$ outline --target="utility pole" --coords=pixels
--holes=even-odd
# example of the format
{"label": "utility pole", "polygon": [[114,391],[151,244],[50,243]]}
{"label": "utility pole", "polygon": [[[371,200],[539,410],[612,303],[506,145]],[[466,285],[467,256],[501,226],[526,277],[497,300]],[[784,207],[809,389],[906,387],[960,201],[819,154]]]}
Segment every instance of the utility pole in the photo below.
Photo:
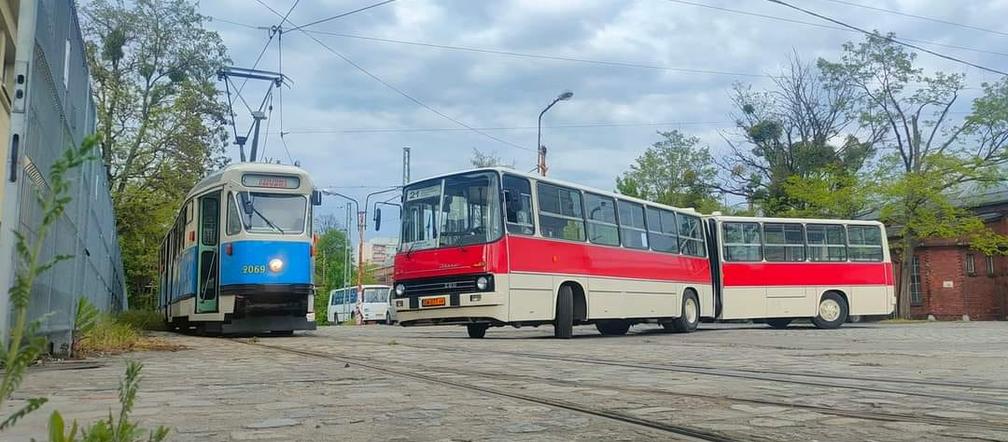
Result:
{"label": "utility pole", "polygon": [[410,163],[411,159],[410,157],[411,151],[411,147],[403,147],[403,179],[402,183],[404,186],[409,183],[410,179]]}

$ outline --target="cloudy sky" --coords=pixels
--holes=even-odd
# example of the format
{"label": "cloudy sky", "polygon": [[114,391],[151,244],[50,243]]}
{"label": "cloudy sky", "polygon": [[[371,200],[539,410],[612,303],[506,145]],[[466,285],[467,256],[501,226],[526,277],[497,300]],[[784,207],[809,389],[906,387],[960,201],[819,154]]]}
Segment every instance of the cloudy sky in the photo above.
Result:
{"label": "cloudy sky", "polygon": [[[402,0],[316,25],[282,35],[283,71],[294,83],[283,95],[283,129],[290,156],[314,175],[317,185],[356,196],[400,183],[402,146],[411,146],[413,179],[467,168],[473,149],[494,153],[525,171],[535,167],[536,115],[562,90],[574,91],[574,99],[557,104],[544,118],[543,141],[550,149],[550,176],[610,190],[615,180],[657,137],[655,131],[677,129],[701,137],[715,155],[725,150],[721,134],[734,137],[729,94],[733,82],[768,88],[767,74],[777,74],[794,52],[804,59],[837,58],[842,42],[861,39],[860,35],[764,0],[486,0]],[[962,2],[942,0],[801,0],[800,6],[858,26],[895,33],[924,47],[998,69],[1008,69],[1008,0]],[[280,18],[253,0],[202,0],[201,12],[215,19],[207,25],[220,33],[236,66],[251,67],[267,41],[268,27],[279,23]],[[290,14],[290,23],[301,25],[373,4],[378,0],[301,0]],[[921,53],[918,64],[927,69],[966,73],[969,90],[958,110],[965,113],[981,82],[996,80],[996,75]],[[280,139],[279,97],[275,97],[265,155],[289,162]],[[278,70],[278,50],[275,38],[258,67]],[[250,102],[261,99],[266,85],[249,83],[243,93]],[[295,0],[261,0],[279,13],[286,13]],[[951,23],[856,7],[858,3]],[[339,202],[329,199],[322,211],[336,213]],[[315,37],[359,67],[354,66],[311,38]]]}

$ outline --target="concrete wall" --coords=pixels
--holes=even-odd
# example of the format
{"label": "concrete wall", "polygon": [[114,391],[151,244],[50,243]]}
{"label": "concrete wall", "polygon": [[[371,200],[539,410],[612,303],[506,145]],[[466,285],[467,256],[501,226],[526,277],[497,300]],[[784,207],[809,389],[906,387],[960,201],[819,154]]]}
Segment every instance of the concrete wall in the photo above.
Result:
{"label": "concrete wall", "polygon": [[[63,0],[23,0],[20,6],[15,74],[26,77],[22,99],[15,99],[12,106],[10,140],[17,136],[20,140],[15,181],[7,181],[0,217],[0,284],[8,288],[13,282],[12,269],[15,263],[13,229],[30,238],[35,237],[42,215],[34,197],[37,192],[49,192],[48,173],[51,166],[68,147],[79,145],[86,136],[94,132],[96,118],[82,38],[74,2]],[[126,307],[124,278],[112,204],[107,187],[106,172],[99,160],[92,160],[73,173],[72,201],[43,242],[43,260],[59,255],[73,255],[72,259],[63,262],[38,279],[33,289],[30,312],[32,318],[42,318],[42,332],[47,335],[56,350],[68,342],[77,298],[85,297],[102,310],[120,310]],[[0,328],[5,336],[8,332],[9,306],[7,291],[0,292]],[[3,160],[9,164],[10,155]]]}

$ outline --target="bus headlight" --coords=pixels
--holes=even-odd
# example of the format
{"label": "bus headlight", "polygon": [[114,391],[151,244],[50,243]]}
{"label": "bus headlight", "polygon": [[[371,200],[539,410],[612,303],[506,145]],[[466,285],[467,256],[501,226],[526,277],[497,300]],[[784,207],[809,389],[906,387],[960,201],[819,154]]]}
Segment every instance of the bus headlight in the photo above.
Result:
{"label": "bus headlight", "polygon": [[268,266],[271,271],[275,273],[279,272],[283,269],[284,263],[280,258],[275,258],[269,261]]}
{"label": "bus headlight", "polygon": [[404,285],[400,283],[395,285],[395,292],[397,296],[402,296],[406,293],[406,289]]}
{"label": "bus headlight", "polygon": [[487,277],[484,276],[480,276],[476,281],[476,285],[478,289],[482,291],[487,289],[489,285],[489,281]]}

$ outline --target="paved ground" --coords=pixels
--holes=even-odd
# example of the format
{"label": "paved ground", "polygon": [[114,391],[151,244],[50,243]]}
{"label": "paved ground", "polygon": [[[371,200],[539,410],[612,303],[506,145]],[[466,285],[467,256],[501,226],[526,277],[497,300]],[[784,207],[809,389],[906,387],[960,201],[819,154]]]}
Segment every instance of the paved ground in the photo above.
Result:
{"label": "paved ground", "polygon": [[484,340],[467,339],[464,328],[328,327],[296,337],[235,340],[171,335],[190,349],[173,353],[142,353],[96,361],[99,367],[75,370],[47,369],[32,371],[17,399],[49,393],[51,403],[0,438],[13,441],[44,437],[44,419],[54,407],[73,418],[88,421],[107,416],[116,399],[116,387],[126,357],[144,362],[145,376],[135,415],[143,425],[163,424],[172,427],[172,440],[668,440],[692,437],[711,440],[1008,440],[1008,322],[850,325],[832,332],[800,327],[781,331],[757,326],[707,326],[691,335],[668,334],[649,326],[636,326],[627,337],[602,338],[590,327],[579,328],[573,341],[550,340],[551,329],[491,329]]}

